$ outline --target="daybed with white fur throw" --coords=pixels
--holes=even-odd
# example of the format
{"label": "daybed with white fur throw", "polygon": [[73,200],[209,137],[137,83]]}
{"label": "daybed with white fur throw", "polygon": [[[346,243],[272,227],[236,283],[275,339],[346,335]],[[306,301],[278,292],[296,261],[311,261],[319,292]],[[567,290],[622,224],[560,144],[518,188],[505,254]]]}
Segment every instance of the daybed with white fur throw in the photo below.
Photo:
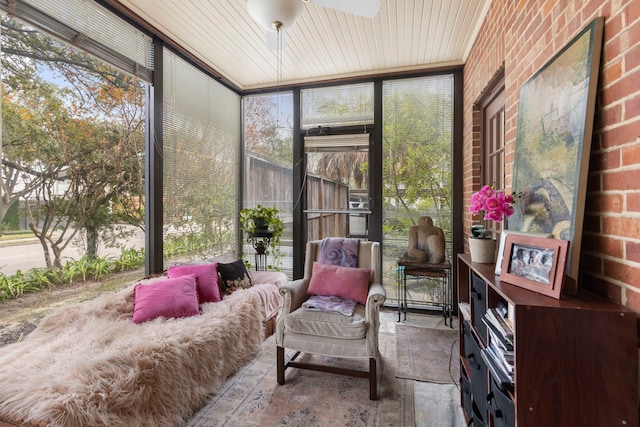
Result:
{"label": "daybed with white fur throw", "polygon": [[252,359],[259,349],[264,337],[263,321],[273,308],[266,308],[264,301],[272,295],[262,285],[252,289],[239,289],[219,301],[200,304],[199,314],[177,318],[160,317],[140,323],[132,321],[134,293],[135,286],[82,303],[61,309],[45,317],[36,329],[21,342],[0,349],[0,420],[21,425],[38,426],[174,426],[182,424],[218,390],[229,376]]}

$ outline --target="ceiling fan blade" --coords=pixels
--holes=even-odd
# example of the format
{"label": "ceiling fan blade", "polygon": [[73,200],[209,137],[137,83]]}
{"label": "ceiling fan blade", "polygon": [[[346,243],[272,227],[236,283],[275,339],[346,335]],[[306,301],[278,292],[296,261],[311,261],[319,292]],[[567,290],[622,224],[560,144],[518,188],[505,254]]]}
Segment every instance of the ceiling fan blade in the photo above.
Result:
{"label": "ceiling fan blade", "polygon": [[286,48],[286,32],[282,30],[279,32],[281,41],[278,40],[278,33],[268,31],[264,32],[266,33],[267,48],[271,51],[275,51]]}
{"label": "ceiling fan blade", "polygon": [[310,0],[311,3],[324,7],[361,16],[368,18],[372,18],[379,12],[381,0]]}

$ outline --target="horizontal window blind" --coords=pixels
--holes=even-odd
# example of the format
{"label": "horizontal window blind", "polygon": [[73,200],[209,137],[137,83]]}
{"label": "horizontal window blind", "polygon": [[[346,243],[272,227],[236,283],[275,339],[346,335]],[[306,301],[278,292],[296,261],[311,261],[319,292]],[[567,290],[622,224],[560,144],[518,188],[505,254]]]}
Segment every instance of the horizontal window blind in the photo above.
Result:
{"label": "horizontal window blind", "polygon": [[363,134],[330,135],[326,136],[309,136],[304,138],[304,143],[305,151],[310,152],[331,152],[338,151],[342,152],[347,151],[368,151],[369,147],[369,136],[368,132]]}
{"label": "horizontal window blind", "polygon": [[320,126],[341,126],[367,124],[373,123],[373,108],[374,88],[373,83],[355,84],[307,89],[301,90],[301,129],[308,129]]}
{"label": "horizontal window blind", "polygon": [[151,37],[139,30],[108,10],[91,0],[0,0],[0,8],[10,16],[14,17],[94,56],[124,71],[148,82],[152,81],[154,68],[153,41]]}
{"label": "horizontal window blind", "polygon": [[164,268],[176,261],[175,256],[192,261],[226,255],[235,255],[236,245],[236,226],[240,173],[240,97],[169,50],[165,49],[163,67],[163,208],[164,240],[166,247],[179,247],[184,248],[178,254],[165,251]]}

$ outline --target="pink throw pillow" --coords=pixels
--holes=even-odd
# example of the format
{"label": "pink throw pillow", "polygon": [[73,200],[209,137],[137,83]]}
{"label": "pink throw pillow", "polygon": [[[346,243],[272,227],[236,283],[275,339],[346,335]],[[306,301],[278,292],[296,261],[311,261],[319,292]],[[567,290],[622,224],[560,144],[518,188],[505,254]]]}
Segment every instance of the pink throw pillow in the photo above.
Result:
{"label": "pink throw pillow", "polygon": [[314,262],[313,265],[312,275],[308,290],[308,293],[312,295],[337,296],[348,299],[354,300],[365,305],[368,294],[370,273],[370,269],[345,267]]}
{"label": "pink throw pillow", "polygon": [[218,279],[217,263],[214,262],[209,264],[199,264],[189,265],[171,266],[167,271],[167,276],[170,278],[175,278],[190,274],[194,274],[196,276],[198,287],[198,297],[200,303],[213,302],[217,302],[221,300]]}
{"label": "pink throw pillow", "polygon": [[138,283],[134,289],[134,308],[132,317],[132,321],[136,323],[140,323],[154,319],[158,317],[185,317],[199,314],[198,298],[197,293],[196,279],[195,275],[187,275],[176,278],[163,280],[147,285]]}

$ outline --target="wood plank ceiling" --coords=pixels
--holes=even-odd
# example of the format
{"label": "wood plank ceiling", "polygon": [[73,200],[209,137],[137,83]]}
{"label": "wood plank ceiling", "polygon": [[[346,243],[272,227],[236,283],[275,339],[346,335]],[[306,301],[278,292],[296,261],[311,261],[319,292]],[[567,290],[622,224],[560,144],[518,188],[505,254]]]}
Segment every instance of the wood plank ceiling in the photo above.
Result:
{"label": "wood plank ceiling", "polygon": [[[292,26],[286,30],[286,44],[281,53],[282,66],[280,83],[284,85],[405,71],[464,64],[491,0],[382,0],[379,13],[371,19],[341,12],[304,2],[303,13]],[[240,90],[249,90],[275,86],[278,81],[278,52],[267,47],[265,30],[252,20],[247,11],[246,0],[119,0],[120,3],[199,58]]]}

